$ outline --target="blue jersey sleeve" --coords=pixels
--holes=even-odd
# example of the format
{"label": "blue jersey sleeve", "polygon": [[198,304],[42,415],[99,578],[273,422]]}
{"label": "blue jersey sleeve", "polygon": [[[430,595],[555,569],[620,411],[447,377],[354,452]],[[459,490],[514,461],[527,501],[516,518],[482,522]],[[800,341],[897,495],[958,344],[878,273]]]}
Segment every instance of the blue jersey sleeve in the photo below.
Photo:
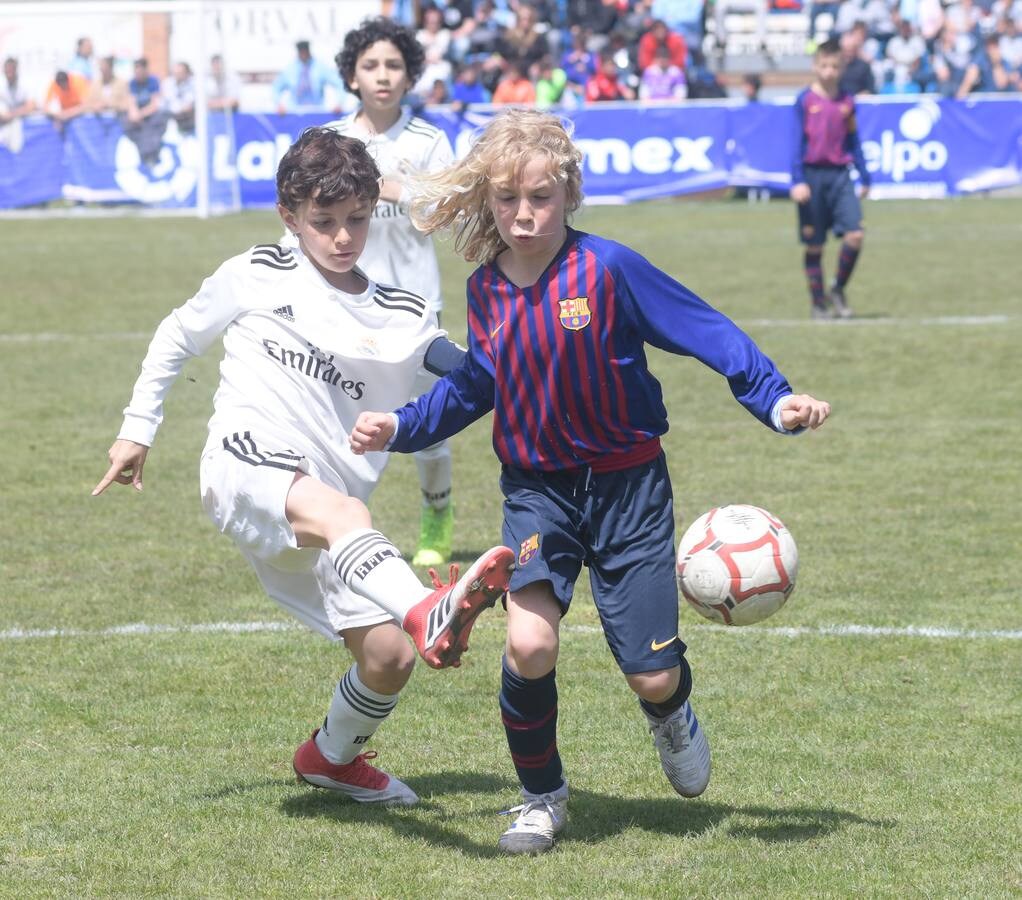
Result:
{"label": "blue jersey sleeve", "polygon": [[396,411],[400,427],[388,450],[406,453],[424,449],[457,433],[493,409],[495,385],[493,364],[470,334],[469,348],[459,364],[434,384],[430,391]]}
{"label": "blue jersey sleeve", "polygon": [[774,364],[738,326],[683,285],[660,270],[639,254],[621,245],[614,245],[609,258],[611,272],[624,300],[626,312],[642,340],[663,350],[697,359],[726,378],[734,396],[747,410],[764,424],[773,429],[771,415],[777,401],[793,392],[788,382]]}

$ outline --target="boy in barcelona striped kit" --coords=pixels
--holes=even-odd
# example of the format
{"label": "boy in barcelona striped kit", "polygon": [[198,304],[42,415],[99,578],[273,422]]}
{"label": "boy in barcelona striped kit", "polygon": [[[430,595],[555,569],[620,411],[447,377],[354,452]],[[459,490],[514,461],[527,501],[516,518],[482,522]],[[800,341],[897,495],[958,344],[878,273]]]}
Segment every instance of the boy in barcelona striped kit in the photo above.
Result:
{"label": "boy in barcelona striped kit", "polygon": [[725,377],[735,397],[765,425],[783,434],[821,426],[831,412],[828,403],[795,393],[767,356],[731,321],[630,248],[569,227],[568,219],[581,203],[581,156],[558,117],[532,110],[512,110],[492,119],[464,158],[444,172],[423,177],[413,209],[426,232],[451,227],[461,254],[481,265],[467,279],[469,347],[465,360],[423,396],[394,412],[363,412],[350,439],[356,453],[387,448],[401,453],[454,433],[493,410],[493,447],[501,462],[505,544],[518,549],[507,600],[508,632],[501,679],[500,710],[511,758],[522,788],[522,803],[507,812],[518,814],[497,842],[501,851],[514,854],[548,852],[566,824],[569,790],[557,744],[558,701],[556,674],[561,618],[568,613],[576,580],[586,565],[607,643],[649,726],[667,781],[680,796],[697,797],[708,787],[711,768],[709,743],[690,703],[692,674],[679,633],[672,490],[661,441],[668,424],[660,386],[646,365],[645,344],[696,358]]}

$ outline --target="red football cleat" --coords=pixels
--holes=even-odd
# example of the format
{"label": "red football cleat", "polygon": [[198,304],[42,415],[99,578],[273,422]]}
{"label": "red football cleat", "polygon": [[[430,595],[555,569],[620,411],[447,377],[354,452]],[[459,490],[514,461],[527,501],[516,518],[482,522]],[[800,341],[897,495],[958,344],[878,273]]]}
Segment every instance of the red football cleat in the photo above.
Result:
{"label": "red football cleat", "polygon": [[413,607],[404,618],[403,628],[412,638],[419,653],[428,665],[436,669],[460,665],[460,655],[468,649],[468,637],[476,619],[483,610],[493,606],[507,590],[514,562],[514,552],[508,548],[501,546],[493,548],[482,555],[455,584],[456,568],[452,567],[450,584],[444,585],[433,575],[437,589]]}
{"label": "red football cleat", "polygon": [[398,779],[369,764],[369,760],[376,758],[376,751],[371,751],[357,756],[352,762],[345,764],[333,764],[324,757],[315,742],[317,728],[310,738],[297,749],[293,761],[293,767],[299,781],[344,793],[361,803],[378,803],[388,805],[415,805],[419,799],[413,790]]}

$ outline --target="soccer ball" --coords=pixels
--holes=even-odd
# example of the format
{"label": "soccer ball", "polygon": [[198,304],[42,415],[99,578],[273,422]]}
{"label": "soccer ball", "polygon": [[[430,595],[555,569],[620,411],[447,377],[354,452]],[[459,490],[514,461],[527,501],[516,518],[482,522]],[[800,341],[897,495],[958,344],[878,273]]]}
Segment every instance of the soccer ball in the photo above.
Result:
{"label": "soccer ball", "polygon": [[766,510],[748,505],[730,505],[711,510],[698,518],[682,536],[677,555],[677,577],[680,590],[690,605],[706,618],[729,625],[748,625],[761,621],[776,612],[786,601],[794,589],[798,564],[798,552],[793,538],[782,522]]}

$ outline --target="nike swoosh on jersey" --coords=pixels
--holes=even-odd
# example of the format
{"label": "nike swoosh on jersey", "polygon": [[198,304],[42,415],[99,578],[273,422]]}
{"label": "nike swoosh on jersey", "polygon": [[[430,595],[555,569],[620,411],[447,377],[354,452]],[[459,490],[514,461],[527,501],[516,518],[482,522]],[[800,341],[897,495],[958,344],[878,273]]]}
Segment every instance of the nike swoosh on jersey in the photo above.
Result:
{"label": "nike swoosh on jersey", "polygon": [[495,336],[500,329],[505,325],[506,319],[499,324],[491,331],[489,335],[491,339]]}
{"label": "nike swoosh on jersey", "polygon": [[663,649],[673,643],[674,643],[677,638],[673,637],[665,641],[661,642],[654,641],[656,640],[651,641],[651,649],[655,652]]}

